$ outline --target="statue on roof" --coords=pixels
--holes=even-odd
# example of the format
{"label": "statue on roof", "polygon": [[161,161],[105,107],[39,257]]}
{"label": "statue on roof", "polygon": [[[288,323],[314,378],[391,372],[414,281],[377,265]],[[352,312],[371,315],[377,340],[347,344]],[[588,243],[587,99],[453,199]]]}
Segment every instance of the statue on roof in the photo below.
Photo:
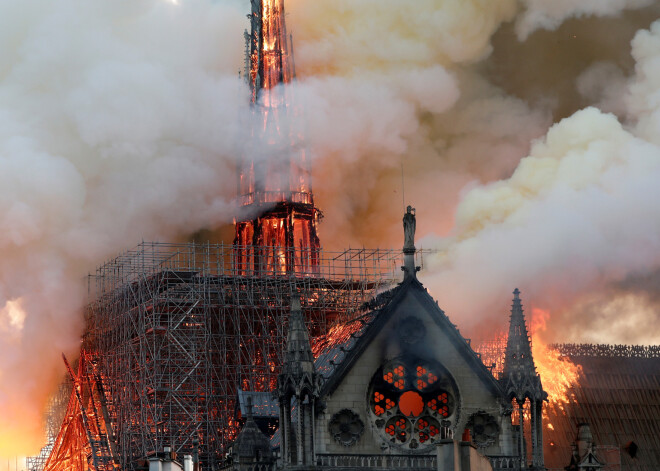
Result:
{"label": "statue on roof", "polygon": [[404,234],[405,237],[403,250],[405,251],[407,249],[415,251],[414,241],[416,228],[415,208],[412,208],[409,204],[403,218]]}

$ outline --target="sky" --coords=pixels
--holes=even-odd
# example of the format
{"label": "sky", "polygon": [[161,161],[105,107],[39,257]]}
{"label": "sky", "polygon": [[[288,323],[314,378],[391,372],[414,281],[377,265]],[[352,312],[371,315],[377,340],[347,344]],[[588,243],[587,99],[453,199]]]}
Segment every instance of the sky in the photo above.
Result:
{"label": "sky", "polygon": [[[660,2],[644,0],[417,0],[413,3],[396,0],[287,0],[287,25],[293,36],[298,80],[290,90],[305,118],[304,138],[313,156],[314,193],[325,216],[320,227],[321,244],[329,249],[357,246],[396,248],[404,244],[401,223],[404,203],[417,207],[417,246],[432,250],[419,277],[461,330],[478,337],[505,325],[513,288],[521,288],[524,306],[550,312],[544,340],[643,344],[660,343],[660,205],[660,21]],[[58,0],[3,0],[0,4],[0,340],[0,456],[34,452],[41,443],[41,411],[46,398],[63,374],[60,352],[75,356],[83,327],[84,277],[104,260],[145,240],[185,240],[201,232],[220,238],[233,219],[236,156],[253,149],[246,112],[250,93],[237,75],[242,66],[248,0]]]}

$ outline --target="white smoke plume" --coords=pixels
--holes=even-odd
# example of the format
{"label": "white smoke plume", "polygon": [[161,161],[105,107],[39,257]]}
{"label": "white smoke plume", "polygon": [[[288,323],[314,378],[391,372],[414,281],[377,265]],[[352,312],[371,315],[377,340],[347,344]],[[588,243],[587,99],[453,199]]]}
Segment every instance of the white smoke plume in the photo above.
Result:
{"label": "white smoke plume", "polygon": [[[535,305],[553,309],[548,329],[556,335],[572,326],[570,339],[651,341],[657,334],[632,322],[620,328],[611,325],[618,308],[627,307],[648,323],[654,320],[655,281],[658,276],[655,194],[658,113],[657,28],[637,34],[631,57],[629,38],[660,15],[643,1],[557,3],[478,0],[320,0],[287,0],[287,25],[293,34],[298,78],[293,93],[305,117],[307,142],[314,153],[315,194],[326,216],[321,226],[321,242],[330,249],[353,245],[400,247],[402,202],[417,206],[419,245],[444,249],[422,278],[455,322],[467,327],[481,319],[505,323],[509,292],[517,285]],[[235,187],[234,158],[248,148],[250,126],[242,117],[248,101],[247,88],[238,81],[249,2],[242,0],[98,0],[90,1],[5,0],[0,3],[0,213],[0,370],[0,454],[33,453],[40,444],[40,409],[62,371],[59,351],[75,354],[81,329],[82,276],[105,258],[145,240],[169,240],[231,221]],[[599,30],[603,18],[624,23],[630,37],[613,45],[610,30]],[[617,118],[592,108],[572,114],[589,104],[617,114]],[[585,46],[582,37],[609,47]],[[602,323],[585,312],[605,317]]]}
{"label": "white smoke plume", "polygon": [[79,2],[75,1],[7,0],[0,2],[0,220],[0,325],[0,456],[35,452],[42,443],[41,416],[46,397],[64,372],[60,352],[75,357],[82,328],[83,276],[108,256],[131,247],[142,239],[170,240],[213,221],[231,220],[234,183],[233,159],[237,142],[245,138],[237,118],[250,96],[236,76],[242,57],[245,4],[237,0],[214,4],[203,0],[175,6],[161,1],[133,0]]}
{"label": "white smoke plume", "polygon": [[[536,306],[554,312],[548,333],[553,340],[656,344],[660,342],[657,302],[657,287],[647,281],[656,276],[660,262],[660,214],[658,182],[660,178],[660,142],[658,138],[660,103],[655,97],[660,93],[660,22],[655,22],[649,31],[639,31],[632,43],[632,53],[636,61],[635,74],[629,82],[627,92],[616,99],[624,103],[626,126],[613,115],[594,108],[584,109],[554,125],[543,139],[536,142],[529,156],[522,160],[510,178],[475,188],[465,194],[458,206],[454,240],[443,240],[446,249],[438,261],[438,274],[432,282],[447,294],[445,305],[465,314],[467,322],[484,323],[483,313],[497,314],[496,297],[513,283],[520,286]],[[468,308],[463,299],[472,299]],[[475,284],[480,295],[475,297]],[[611,98],[603,91],[603,99]]]}

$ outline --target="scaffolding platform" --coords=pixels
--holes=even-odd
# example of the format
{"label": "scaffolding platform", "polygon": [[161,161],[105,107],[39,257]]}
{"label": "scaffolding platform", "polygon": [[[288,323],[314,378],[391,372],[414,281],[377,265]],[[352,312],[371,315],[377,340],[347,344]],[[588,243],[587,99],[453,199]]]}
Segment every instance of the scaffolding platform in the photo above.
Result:
{"label": "scaffolding platform", "polygon": [[[266,271],[235,262],[251,248],[231,245],[143,243],[106,263],[89,277],[90,300],[85,312],[87,327],[82,347],[98,356],[104,383],[114,405],[112,417],[122,469],[131,470],[138,459],[170,446],[179,455],[192,453],[194,437],[199,440],[200,460],[207,469],[218,468],[239,427],[233,416],[238,389],[246,391],[269,391],[274,388],[285,342],[291,296],[299,296],[312,338],[323,336],[334,322],[347,320],[367,300],[400,280],[401,250],[351,249],[340,252],[318,252],[318,265],[298,267],[287,275],[276,269],[277,264],[269,264]],[[282,247],[264,247],[268,257],[285,257]],[[416,255],[421,263],[424,251]]]}

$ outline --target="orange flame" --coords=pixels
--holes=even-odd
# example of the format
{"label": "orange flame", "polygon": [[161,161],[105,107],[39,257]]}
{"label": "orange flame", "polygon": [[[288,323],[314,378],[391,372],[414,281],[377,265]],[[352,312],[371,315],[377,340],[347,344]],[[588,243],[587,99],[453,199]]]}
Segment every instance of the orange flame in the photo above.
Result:
{"label": "orange flame", "polygon": [[563,406],[569,402],[569,392],[572,385],[577,384],[582,370],[581,366],[575,364],[568,358],[562,355],[557,351],[548,347],[541,339],[541,333],[546,330],[546,323],[551,313],[539,308],[533,308],[531,327],[533,357],[542,381],[544,389],[548,392],[549,400],[563,410]]}

